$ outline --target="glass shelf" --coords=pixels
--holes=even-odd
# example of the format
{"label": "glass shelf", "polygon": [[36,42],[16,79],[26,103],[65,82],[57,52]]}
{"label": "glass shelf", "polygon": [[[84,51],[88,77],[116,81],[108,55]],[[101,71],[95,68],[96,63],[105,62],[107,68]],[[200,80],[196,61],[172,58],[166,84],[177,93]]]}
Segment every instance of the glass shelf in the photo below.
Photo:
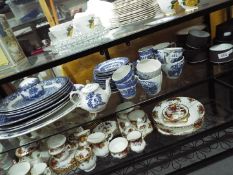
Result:
{"label": "glass shelf", "polygon": [[[136,105],[143,105],[151,103],[154,99],[156,100],[160,100],[166,96],[174,94],[202,83],[208,80],[207,71],[207,63],[204,63],[193,65],[186,63],[184,67],[183,72],[180,78],[175,80],[171,80],[167,78],[165,74],[163,74],[163,79],[162,88],[161,92],[157,95],[151,97],[146,95],[141,87],[138,82],[137,95],[131,101]],[[28,141],[25,145],[38,141],[42,140],[51,136],[59,133],[63,133],[67,132],[70,133],[74,132],[77,127],[85,124],[86,125],[94,126],[99,123],[99,119],[100,120],[114,116],[115,116],[116,109],[117,105],[118,105],[127,100],[123,100],[119,92],[117,92],[112,94],[105,110],[99,113],[96,119],[93,122],[93,119],[88,117],[88,113],[86,111],[79,109],[74,110],[65,116],[61,119],[44,128],[48,129],[48,132],[44,133],[43,137],[35,139]],[[7,148],[4,152],[15,149],[19,147],[19,145],[12,144],[8,144]],[[67,112],[66,110],[71,108],[65,108],[59,111],[62,113]],[[43,127],[39,132],[44,130]],[[56,112],[55,115],[60,116]],[[116,111],[119,112],[121,111]]]}
{"label": "glass shelf", "polygon": [[11,81],[48,69],[79,58],[111,47],[140,37],[144,36],[148,34],[153,33],[159,30],[167,28],[173,25],[176,25],[182,22],[211,13],[213,11],[226,7],[228,7],[233,4],[233,0],[203,0],[200,4],[199,9],[191,13],[187,14],[183,11],[175,15],[170,17],[166,17],[159,19],[152,19],[122,27],[109,31],[109,33],[105,35],[105,39],[102,41],[80,47],[80,49],[76,49],[65,55],[44,55],[48,58],[44,59],[38,58],[44,56],[36,56],[29,58],[30,63],[18,66],[2,73],[1,72],[0,83],[5,83]]}

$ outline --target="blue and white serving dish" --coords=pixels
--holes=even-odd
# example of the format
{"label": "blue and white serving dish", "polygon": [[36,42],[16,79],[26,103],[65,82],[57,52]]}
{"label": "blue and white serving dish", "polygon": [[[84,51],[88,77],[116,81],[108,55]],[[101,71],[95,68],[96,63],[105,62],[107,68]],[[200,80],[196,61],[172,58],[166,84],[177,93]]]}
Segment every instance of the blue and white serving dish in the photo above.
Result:
{"label": "blue and white serving dish", "polygon": [[128,64],[129,63],[129,59],[126,57],[119,57],[117,58],[111,59],[106,61],[102,63],[101,63],[95,67],[94,73],[99,74],[107,74],[111,73],[110,74],[121,66],[124,65]]}

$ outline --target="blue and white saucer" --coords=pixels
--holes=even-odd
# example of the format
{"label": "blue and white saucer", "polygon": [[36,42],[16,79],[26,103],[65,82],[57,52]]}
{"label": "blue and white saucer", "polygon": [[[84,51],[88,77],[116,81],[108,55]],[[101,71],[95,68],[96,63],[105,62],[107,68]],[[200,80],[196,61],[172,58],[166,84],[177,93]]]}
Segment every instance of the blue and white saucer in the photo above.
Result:
{"label": "blue and white saucer", "polygon": [[69,80],[68,78],[67,78],[60,77],[49,80],[48,80],[41,82],[42,85],[44,89],[44,94],[37,98],[32,100],[27,100],[23,98],[19,91],[18,91],[2,100],[0,103],[0,112],[4,113],[13,112],[18,110],[19,111],[27,107],[29,107],[45,100],[52,97],[58,93],[61,90],[61,88],[62,90]]}
{"label": "blue and white saucer", "polygon": [[116,70],[123,65],[125,65],[129,63],[129,59],[126,57],[119,57],[117,58],[111,59],[101,63],[95,67],[94,73],[97,74],[103,75],[104,74],[111,74]]}

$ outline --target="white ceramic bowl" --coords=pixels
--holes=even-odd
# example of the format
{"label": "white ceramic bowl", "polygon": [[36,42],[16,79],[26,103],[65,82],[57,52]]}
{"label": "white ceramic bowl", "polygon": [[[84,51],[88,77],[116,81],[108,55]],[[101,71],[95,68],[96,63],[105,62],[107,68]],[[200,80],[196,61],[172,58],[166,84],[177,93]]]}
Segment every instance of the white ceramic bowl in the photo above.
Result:
{"label": "white ceramic bowl", "polygon": [[29,173],[31,166],[30,168],[30,163],[28,162],[22,162],[20,163],[15,164],[9,169],[8,174],[9,175],[27,175]]}
{"label": "white ceramic bowl", "polygon": [[175,10],[177,5],[177,0],[157,0],[158,3],[160,8],[161,8],[162,12],[165,13],[166,16],[174,15],[176,12]]}

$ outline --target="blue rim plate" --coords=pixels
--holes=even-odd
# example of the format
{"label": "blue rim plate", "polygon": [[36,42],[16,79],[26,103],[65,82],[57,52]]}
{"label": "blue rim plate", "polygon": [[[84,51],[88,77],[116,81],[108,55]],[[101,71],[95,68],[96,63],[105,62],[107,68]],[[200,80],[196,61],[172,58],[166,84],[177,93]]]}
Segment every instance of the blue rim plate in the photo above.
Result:
{"label": "blue rim plate", "polygon": [[55,103],[55,104],[50,107],[52,109],[48,109],[44,110],[43,114],[38,115],[38,117],[33,118],[29,120],[21,121],[17,121],[17,123],[13,123],[12,125],[7,125],[0,128],[0,132],[3,131],[9,132],[16,131],[16,130],[24,128],[39,122],[45,119],[50,115],[55,112],[66,104],[69,100],[69,99],[68,95],[67,95],[59,101]]}
{"label": "blue rim plate", "polygon": [[0,127],[8,126],[11,125],[16,124],[20,122],[24,121],[33,117],[39,116],[46,112],[47,112],[57,106],[64,101],[64,100],[69,99],[69,93],[68,93],[64,95],[56,101],[55,100],[52,104],[48,105],[47,106],[42,108],[41,110],[33,111],[33,113],[26,115],[25,115],[18,117],[19,116],[12,118],[7,117],[3,116],[0,116]]}
{"label": "blue rim plate", "polygon": [[59,109],[54,111],[51,113],[49,112],[45,114],[46,116],[44,120],[36,123],[32,125],[28,126],[24,126],[26,127],[22,129],[18,129],[17,131],[9,132],[4,131],[0,131],[0,139],[5,139],[14,138],[34,131],[44,127],[60,119],[68,114],[76,108],[76,105],[75,105],[69,101],[64,106]]}
{"label": "blue rim plate", "polygon": [[128,64],[129,60],[127,57],[117,57],[119,58],[110,59],[112,60],[108,60],[104,62],[103,62],[96,66],[94,72],[98,74],[102,74],[112,72],[118,69],[120,66]]}
{"label": "blue rim plate", "polygon": [[73,88],[73,84],[69,83],[66,84],[68,85],[65,85],[63,89],[59,91],[50,98],[51,97],[47,98],[46,99],[32,105],[26,107],[19,110],[17,110],[6,112],[0,112],[0,115],[12,116],[13,115],[20,115],[26,113],[30,113],[30,111],[35,111],[33,110],[40,108],[38,107],[46,106],[52,102],[57,101],[57,99],[58,99],[63,95],[71,88]]}
{"label": "blue rim plate", "polygon": [[41,96],[40,97],[33,100],[25,100],[21,95],[19,91],[18,91],[7,97],[0,102],[0,112],[11,112],[19,110],[23,110],[22,109],[36,104],[42,101],[46,100],[57,93],[66,85],[69,80],[68,78],[59,77],[49,80],[48,80],[41,82],[42,86],[44,87],[45,93]]}
{"label": "blue rim plate", "polygon": [[71,87],[67,87],[64,92],[55,97],[57,98],[52,99],[49,101],[45,103],[37,105],[34,107],[27,110],[23,111],[20,113],[0,113],[0,120],[4,117],[8,118],[9,119],[19,118],[23,117],[22,118],[29,115],[32,115],[38,111],[40,111],[46,109],[46,108],[54,103],[55,103],[65,96],[65,95],[70,93],[73,89],[72,85]]}

